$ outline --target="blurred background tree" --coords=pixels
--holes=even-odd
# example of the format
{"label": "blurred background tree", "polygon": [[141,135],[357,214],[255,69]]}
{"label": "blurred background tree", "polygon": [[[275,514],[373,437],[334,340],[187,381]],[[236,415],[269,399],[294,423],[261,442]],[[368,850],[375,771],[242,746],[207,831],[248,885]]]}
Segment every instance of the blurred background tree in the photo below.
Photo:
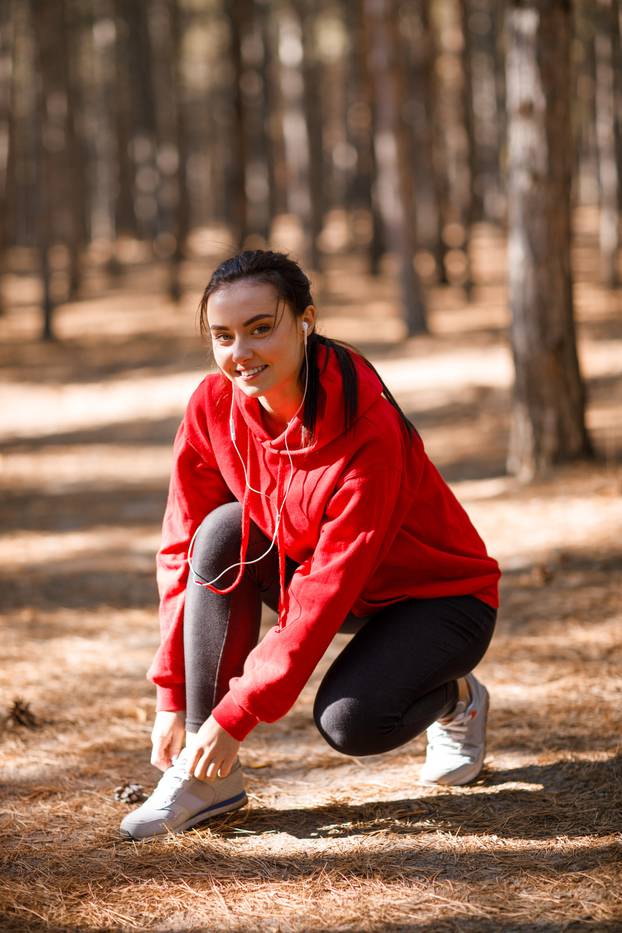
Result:
{"label": "blurred background tree", "polygon": [[516,373],[513,415],[508,463],[511,471],[528,479],[554,462],[587,456],[592,452],[585,424],[585,396],[576,347],[570,249],[571,239],[572,134],[571,123],[571,57],[572,25],[570,4],[564,0],[511,0],[508,16],[507,68],[509,235],[509,295],[512,318],[512,346]]}
{"label": "blurred background tree", "polygon": [[184,296],[184,266],[201,235],[221,244],[222,253],[285,242],[320,281],[326,258],[336,245],[326,231],[337,217],[342,231],[340,248],[359,255],[373,277],[387,257],[399,283],[405,336],[417,335],[429,328],[425,281],[462,287],[467,302],[478,284],[470,255],[474,224],[486,221],[508,234],[511,338],[516,371],[514,414],[508,468],[526,478],[554,463],[591,454],[584,416],[585,401],[575,336],[570,255],[573,209],[588,202],[598,206],[602,282],[609,288],[619,287],[622,130],[622,72],[619,0],[334,0],[150,0],[7,0],[0,6],[0,275],[39,271],[43,336],[54,339],[54,307],[79,295],[95,257],[105,256],[109,280],[119,280],[133,254],[168,265],[167,286],[173,302]]}

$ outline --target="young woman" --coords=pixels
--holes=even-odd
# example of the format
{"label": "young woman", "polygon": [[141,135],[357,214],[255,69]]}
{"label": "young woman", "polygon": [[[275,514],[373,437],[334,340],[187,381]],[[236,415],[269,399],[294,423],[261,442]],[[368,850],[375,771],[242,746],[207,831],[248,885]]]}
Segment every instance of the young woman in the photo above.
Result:
{"label": "young woman", "polygon": [[[210,335],[217,372],[206,376],[192,396],[174,442],[174,461],[157,562],[162,642],[146,676],[157,685],[157,712],[152,734],[152,763],[165,772],[150,798],[121,822],[122,834],[137,839],[185,830],[247,802],[237,750],[258,722],[273,722],[286,715],[337,632],[353,635],[320,683],[313,716],[321,735],[335,749],[353,757],[377,754],[403,745],[427,728],[428,746],[421,781],[457,785],[476,779],[484,761],[488,692],[471,673],[488,648],[496,620],[499,570],[465,512],[426,455],[422,441],[371,364],[353,349],[318,335],[309,279],[285,253],[247,251],[222,263],[213,274],[200,303],[201,331]],[[258,644],[262,601],[278,612],[278,620]]]}

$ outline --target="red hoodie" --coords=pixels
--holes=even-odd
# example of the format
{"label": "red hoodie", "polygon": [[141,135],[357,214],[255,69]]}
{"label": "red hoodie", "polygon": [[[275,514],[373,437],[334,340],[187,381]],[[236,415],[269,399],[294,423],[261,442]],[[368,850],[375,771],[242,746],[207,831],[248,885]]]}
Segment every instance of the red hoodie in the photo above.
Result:
{"label": "red hoodie", "polygon": [[[295,417],[286,435],[294,467],[277,536],[282,580],[285,554],[299,564],[287,588],[281,588],[278,622],[249,654],[241,676],[232,678],[227,693],[212,712],[215,718],[230,735],[241,741],[260,721],[274,722],[288,712],[349,612],[363,617],[402,599],[471,594],[497,608],[499,570],[465,512],[428,457],[418,434],[409,435],[398,413],[383,396],[380,380],[361,358],[353,354],[359,382],[358,412],[350,431],[343,433],[343,393],[341,373],[333,352],[320,345],[318,355],[320,374],[316,436],[310,446],[302,447],[301,420]],[[259,402],[236,391],[234,417],[236,444],[246,464],[249,485],[266,494],[251,492],[246,485],[242,463],[231,441],[229,419],[232,383],[220,374],[209,374],[193,393],[174,442],[174,459],[157,568],[160,608],[161,644],[146,676],[157,685],[157,710],[185,709],[183,632],[184,598],[188,575],[187,552],[192,535],[207,513],[227,501],[243,502],[242,555],[246,547],[250,519],[272,540],[275,529],[275,514],[287,490],[291,473],[284,433],[274,439],[265,428]]]}

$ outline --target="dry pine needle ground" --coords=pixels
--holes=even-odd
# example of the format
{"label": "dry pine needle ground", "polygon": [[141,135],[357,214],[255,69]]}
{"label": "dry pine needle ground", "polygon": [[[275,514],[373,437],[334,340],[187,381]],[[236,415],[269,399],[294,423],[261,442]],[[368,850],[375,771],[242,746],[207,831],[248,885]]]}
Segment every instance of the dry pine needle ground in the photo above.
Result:
{"label": "dry pine needle ground", "polygon": [[[432,455],[453,486],[505,570],[498,632],[480,671],[492,694],[488,759],[482,779],[466,789],[423,788],[416,783],[424,740],[368,762],[339,756],[325,745],[310,723],[314,685],[342,643],[339,636],[290,716],[274,726],[257,728],[243,748],[251,806],[200,830],[141,844],[119,839],[117,825],[131,805],[114,799],[114,788],[130,782],[151,790],[159,774],[147,763],[154,697],[143,676],[157,642],[153,558],[165,493],[172,436],[187,396],[204,364],[192,326],[194,301],[205,265],[187,267],[188,303],[181,316],[159,302],[152,269],[133,268],[124,291],[62,309],[62,344],[37,345],[30,281],[14,279],[15,310],[1,323],[6,338],[1,360],[7,389],[2,428],[2,641],[5,664],[0,679],[2,781],[0,919],[3,931],[214,931],[619,931],[622,927],[621,574],[622,480],[622,325],[608,296],[589,282],[594,230],[585,216],[576,248],[584,279],[577,288],[582,356],[590,387],[590,424],[602,458],[591,465],[561,469],[546,480],[521,489],[503,474],[511,369],[506,341],[505,296],[492,278],[467,309],[458,290],[432,292],[432,336],[398,346],[390,274],[371,284],[359,274],[359,259],[335,257],[323,284],[324,330],[357,341],[375,360],[418,425]],[[482,228],[475,258],[483,270],[503,267],[502,244]]]}

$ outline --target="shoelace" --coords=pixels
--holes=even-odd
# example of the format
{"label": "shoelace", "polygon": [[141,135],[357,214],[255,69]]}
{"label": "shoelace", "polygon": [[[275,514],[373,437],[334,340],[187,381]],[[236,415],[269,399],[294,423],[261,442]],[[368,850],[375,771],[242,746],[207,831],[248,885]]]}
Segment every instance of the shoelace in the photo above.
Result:
{"label": "shoelace", "polygon": [[458,746],[464,746],[469,726],[474,716],[468,715],[466,709],[456,714],[449,722],[445,723],[436,722],[430,729],[429,739],[431,744],[436,747],[442,747],[454,749]]}
{"label": "shoelace", "polygon": [[173,802],[176,794],[182,785],[189,780],[186,768],[186,757],[181,760],[177,759],[174,765],[168,768],[159,781],[151,796],[151,804],[156,803],[160,806],[166,806]]}

